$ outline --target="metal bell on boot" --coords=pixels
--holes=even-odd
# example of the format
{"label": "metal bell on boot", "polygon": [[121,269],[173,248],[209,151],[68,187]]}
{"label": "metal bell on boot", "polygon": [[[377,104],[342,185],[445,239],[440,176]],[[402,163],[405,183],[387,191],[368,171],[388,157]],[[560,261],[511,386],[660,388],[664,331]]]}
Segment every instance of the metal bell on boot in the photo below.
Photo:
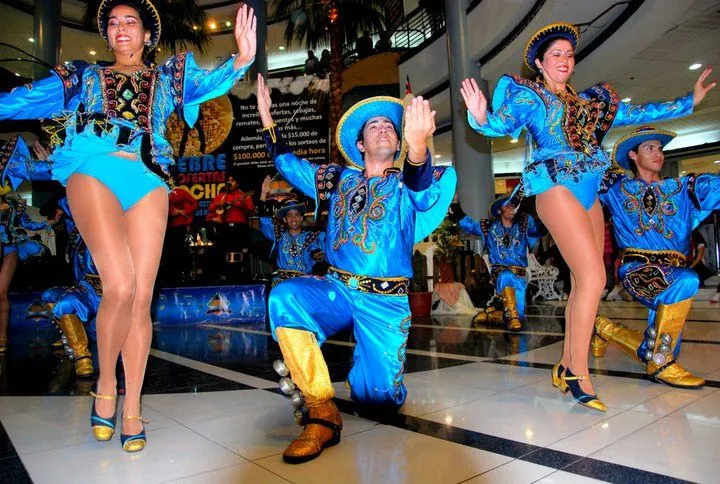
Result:
{"label": "metal bell on boot", "polygon": [[299,408],[303,407],[304,403],[305,403],[303,394],[302,393],[299,389],[294,389],[289,396],[292,404],[294,408],[299,409]]}
{"label": "metal bell on boot", "polygon": [[283,360],[275,360],[273,363],[273,368],[279,376],[283,377],[287,377],[290,373],[288,368],[285,364]]}
{"label": "metal bell on boot", "polygon": [[292,392],[296,389],[296,387],[294,383],[291,379],[287,377],[282,377],[279,382],[280,390],[286,395],[290,396]]}

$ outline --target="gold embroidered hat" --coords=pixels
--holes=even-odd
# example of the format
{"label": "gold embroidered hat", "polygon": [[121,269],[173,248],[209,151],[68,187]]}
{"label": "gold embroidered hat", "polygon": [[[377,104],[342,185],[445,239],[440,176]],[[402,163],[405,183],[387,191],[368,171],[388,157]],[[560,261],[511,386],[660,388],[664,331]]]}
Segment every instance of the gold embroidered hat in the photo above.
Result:
{"label": "gold embroidered hat", "polygon": [[535,61],[539,49],[550,37],[560,37],[569,41],[575,50],[579,42],[580,36],[578,28],[570,23],[558,22],[546,26],[537,31],[531,38],[527,44],[525,49],[524,58],[526,64],[532,71],[538,71]]}
{"label": "gold embroidered hat", "polygon": [[150,0],[102,0],[97,13],[97,23],[99,32],[104,41],[108,42],[107,32],[110,13],[115,6],[124,5],[134,8],[139,14],[144,28],[152,33],[147,47],[147,51],[155,49],[160,39],[161,31],[161,23],[159,14],[156,8]]}
{"label": "gold embroidered hat", "polygon": [[655,128],[649,125],[637,128],[629,134],[620,138],[614,145],[611,158],[611,160],[628,170],[630,165],[629,151],[634,150],[637,146],[646,141],[655,140],[659,141],[663,147],[678,135],[674,132]]}

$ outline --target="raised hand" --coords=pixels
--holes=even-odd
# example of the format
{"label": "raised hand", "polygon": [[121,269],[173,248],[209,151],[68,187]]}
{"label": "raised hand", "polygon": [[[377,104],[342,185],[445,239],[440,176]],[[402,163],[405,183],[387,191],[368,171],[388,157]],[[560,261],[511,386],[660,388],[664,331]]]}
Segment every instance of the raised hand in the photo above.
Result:
{"label": "raised hand", "polygon": [[425,160],[427,147],[427,137],[432,135],[435,130],[435,111],[431,111],[429,101],[425,100],[420,96],[412,99],[411,103],[407,107],[405,113],[405,123],[403,137],[407,144],[409,149],[408,157],[412,163],[421,163]]}
{"label": "raised hand", "polygon": [[467,108],[479,125],[483,125],[487,123],[487,100],[475,80],[471,78],[462,81],[460,90]]}
{"label": "raised hand", "polygon": [[272,103],[269,89],[266,85],[263,76],[258,72],[257,83],[257,99],[258,111],[264,128],[271,126],[274,123],[270,112],[270,108]]}
{"label": "raised hand", "polygon": [[49,151],[36,139],[31,146],[34,153],[37,159],[43,161],[47,160],[49,156]]}
{"label": "raised hand", "polygon": [[270,192],[273,179],[271,176],[267,175],[264,180],[262,184],[261,191],[260,200],[265,202],[267,195]]}
{"label": "raised hand", "polygon": [[234,67],[237,68],[247,65],[255,56],[257,47],[256,28],[256,19],[253,9],[244,4],[238,11],[235,24],[234,34],[238,49],[238,53],[234,61]]}
{"label": "raised hand", "polygon": [[694,85],[693,92],[693,106],[696,106],[704,99],[708,92],[716,86],[717,82],[713,82],[704,87],[703,83],[712,72],[712,68],[707,67],[701,74]]}

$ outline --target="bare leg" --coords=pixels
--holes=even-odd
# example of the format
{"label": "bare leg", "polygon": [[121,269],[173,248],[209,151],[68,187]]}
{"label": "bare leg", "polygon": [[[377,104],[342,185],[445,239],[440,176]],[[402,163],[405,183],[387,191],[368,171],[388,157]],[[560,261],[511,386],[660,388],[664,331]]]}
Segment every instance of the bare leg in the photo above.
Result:
{"label": "bare leg", "polygon": [[[130,326],[131,311],[135,290],[135,274],[126,235],[125,215],[117,199],[108,188],[95,178],[80,174],[73,174],[67,182],[67,196],[77,227],[93,258],[102,282],[103,294],[96,317],[98,348],[99,376],[97,386],[97,393],[105,395],[117,395],[116,366],[120,351],[126,340]],[[115,401],[97,399],[96,410],[101,417],[111,417],[115,408]]]}
{"label": "bare leg", "polygon": [[[588,212],[595,236],[595,239],[601,254],[604,252],[604,217],[598,200]],[[575,292],[571,291],[565,311],[566,323],[566,330],[570,327],[573,313],[573,304]],[[564,341],[562,364],[566,367],[570,366],[570,355],[571,351],[570,344],[571,340],[568,336]],[[575,287],[577,284],[574,276],[571,271],[571,287]]]}
{"label": "bare leg", "polygon": [[[598,202],[587,212],[567,188],[557,186],[537,196],[537,209],[539,216],[550,232],[573,276],[573,284],[569,301],[569,311],[570,319],[566,323],[566,339],[570,340],[562,359],[575,375],[588,375],[588,355],[594,320],[602,291],[605,284],[605,274],[601,251],[599,247],[603,239],[598,240],[596,227],[599,223],[602,228],[602,213]],[[579,382],[584,392],[595,394],[589,378]]]}
{"label": "bare leg", "polygon": [[[565,330],[567,336],[571,323],[573,302],[575,298],[575,292],[571,290],[568,297],[565,312]],[[567,368],[570,364],[570,338],[566,337],[564,341],[562,359],[562,365]],[[570,272],[571,288],[575,288],[576,284],[574,276]]]}
{"label": "bare leg", "polygon": [[[132,307],[129,332],[122,350],[122,359],[124,368],[126,393],[123,406],[123,416],[141,416],[140,398],[152,337],[152,326],[150,310],[154,286],[161,256],[168,214],[168,196],[164,188],[159,188],[147,195],[126,213],[126,233],[136,277],[136,289]],[[138,434],[142,428],[142,423],[138,420],[124,420],[123,425],[123,434]]]}
{"label": "bare leg", "polygon": [[0,269],[0,340],[7,338],[7,332],[10,310],[10,302],[8,298],[8,290],[17,266],[18,258],[17,252],[11,252],[2,258]]}

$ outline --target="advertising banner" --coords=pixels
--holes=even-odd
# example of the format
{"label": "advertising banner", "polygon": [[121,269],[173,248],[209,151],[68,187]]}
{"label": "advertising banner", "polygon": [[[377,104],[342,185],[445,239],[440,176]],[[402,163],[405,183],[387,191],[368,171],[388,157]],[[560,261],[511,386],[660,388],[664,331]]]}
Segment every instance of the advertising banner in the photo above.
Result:
{"label": "advertising banner", "polygon": [[[257,112],[256,81],[238,82],[231,94],[207,102],[201,105],[199,118],[192,130],[174,113],[167,125],[167,135],[173,147],[176,160],[175,171],[176,183],[188,190],[199,203],[195,218],[205,217],[211,202],[222,189],[228,176],[233,175],[239,183],[239,188],[246,192],[259,192],[262,181],[266,175],[277,175],[262,138],[260,118]],[[279,129],[289,145],[299,156],[318,163],[327,163],[329,158],[328,127],[328,104],[329,82],[328,77],[302,76],[272,77],[266,81],[271,91],[273,117]]]}
{"label": "advertising banner", "polygon": [[[249,285],[196,287],[162,288],[157,290],[151,310],[153,324],[164,325],[233,324],[263,323],[266,318],[266,290],[263,284]],[[28,326],[49,327],[52,323],[52,312],[41,300],[42,292],[29,292],[27,293],[14,293],[10,295],[11,305],[10,330]],[[91,338],[95,331],[90,327]]]}

